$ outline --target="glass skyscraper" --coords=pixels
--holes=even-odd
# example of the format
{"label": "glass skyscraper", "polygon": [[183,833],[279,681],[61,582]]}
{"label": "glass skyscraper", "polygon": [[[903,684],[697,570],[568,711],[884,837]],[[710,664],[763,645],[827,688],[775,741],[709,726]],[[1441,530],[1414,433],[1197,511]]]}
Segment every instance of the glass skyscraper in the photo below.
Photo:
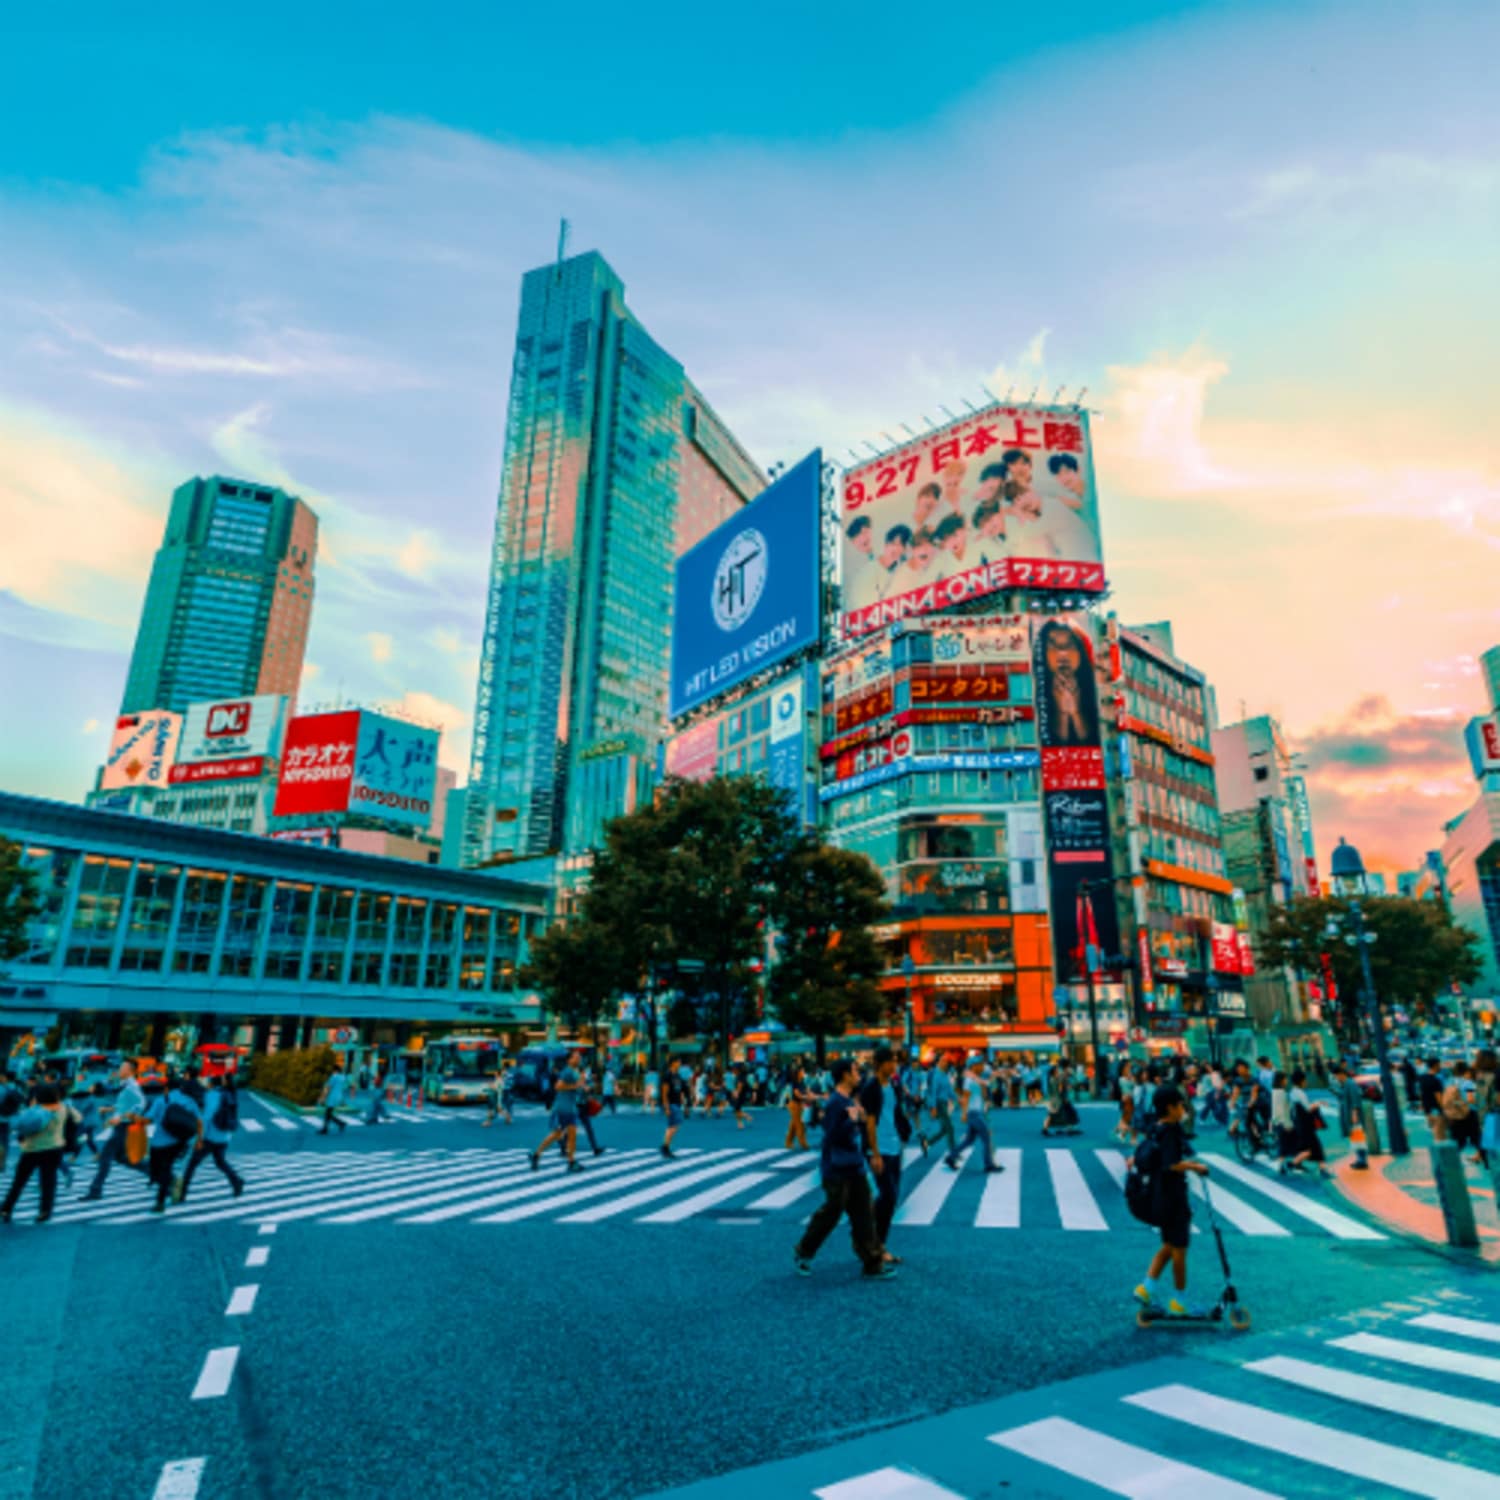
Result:
{"label": "glass skyscraper", "polygon": [[480,673],[463,846],[464,863],[558,853],[583,854],[596,843],[606,818],[631,810],[650,790],[666,729],[673,569],[676,557],[765,487],[765,478],[685,375],[682,365],[658,345],[626,307],[623,284],[601,256],[592,251],[535,269],[523,278]]}
{"label": "glass skyscraper", "polygon": [[152,709],[184,710],[190,703],[261,693],[296,695],[300,682],[313,600],[318,521],[304,501],[275,488],[217,476],[190,480],[174,491],[162,545],[154,560],[121,707],[122,715]]}

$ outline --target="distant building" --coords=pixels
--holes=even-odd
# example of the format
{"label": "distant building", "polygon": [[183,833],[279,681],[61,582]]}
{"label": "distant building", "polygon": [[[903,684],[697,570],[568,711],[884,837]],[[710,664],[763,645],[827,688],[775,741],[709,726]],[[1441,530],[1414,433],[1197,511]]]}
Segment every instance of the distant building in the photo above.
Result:
{"label": "distant building", "polygon": [[182,712],[190,703],[261,694],[298,694],[313,602],[318,518],[302,500],[274,487],[215,476],[190,480],[174,491],[162,544],[154,559],[121,707],[122,716],[153,709]]}
{"label": "distant building", "polygon": [[476,705],[473,754],[465,803],[464,863],[469,866],[565,852],[585,861],[607,819],[638,807],[654,783],[658,747],[666,738],[673,571],[677,557],[763,488],[766,479],[688,379],[681,364],[656,343],[626,305],[623,284],[603,258],[593,251],[531,270],[524,277],[507,416],[502,480]]}

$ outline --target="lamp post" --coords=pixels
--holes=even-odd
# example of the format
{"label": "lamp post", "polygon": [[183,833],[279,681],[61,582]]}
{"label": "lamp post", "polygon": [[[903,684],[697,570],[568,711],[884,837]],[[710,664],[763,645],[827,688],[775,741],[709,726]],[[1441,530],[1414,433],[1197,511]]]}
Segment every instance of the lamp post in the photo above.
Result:
{"label": "lamp post", "polygon": [[[1331,856],[1330,873],[1335,890],[1346,889],[1350,895],[1349,918],[1353,931],[1344,940],[1357,948],[1360,960],[1366,1018],[1373,1034],[1392,1155],[1408,1155],[1409,1147],[1402,1111],[1397,1097],[1380,1006],[1371,971],[1369,946],[1376,939],[1366,929],[1359,897],[1365,891],[1365,870],[1358,850],[1342,838]],[[1330,937],[1340,935],[1340,926],[1336,919],[1330,917],[1327,928]]]}

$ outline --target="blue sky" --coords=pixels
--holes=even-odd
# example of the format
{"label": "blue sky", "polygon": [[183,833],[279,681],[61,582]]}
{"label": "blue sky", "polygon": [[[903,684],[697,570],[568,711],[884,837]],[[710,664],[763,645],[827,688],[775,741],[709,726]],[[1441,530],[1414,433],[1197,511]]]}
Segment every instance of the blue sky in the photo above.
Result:
{"label": "blue sky", "polygon": [[1500,536],[1500,480],[1489,395],[1500,298],[1500,117],[1492,78],[1500,27],[1494,6],[1377,4],[1072,7],[1066,14],[959,4],[934,15],[847,4],[757,6],[753,22],[702,6],[451,8],[423,27],[344,6],[223,12],[167,5],[128,17],[99,5],[13,23],[0,71],[0,605],[0,786],[76,797],[100,758],[171,486],[193,473],[234,472],[288,484],[319,508],[324,544],[307,695],[400,700],[446,725],[445,760],[464,765],[519,274],[552,254],[559,216],[616,265],[635,309],[763,462],[848,446],[992,385],[1026,394],[1089,388],[1108,563],[1123,616],[1176,621],[1179,649],[1212,675],[1225,713],[1276,711],[1308,748],[1325,844],[1347,831],[1388,862],[1411,864],[1467,795],[1457,726],[1482,706],[1472,656],[1500,637],[1491,576]]}

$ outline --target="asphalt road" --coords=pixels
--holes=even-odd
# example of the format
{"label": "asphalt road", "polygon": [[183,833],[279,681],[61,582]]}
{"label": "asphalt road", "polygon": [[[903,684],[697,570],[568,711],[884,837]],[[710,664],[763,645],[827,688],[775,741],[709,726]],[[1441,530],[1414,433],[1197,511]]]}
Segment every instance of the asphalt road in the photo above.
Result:
{"label": "asphalt road", "polygon": [[[907,1258],[895,1282],[861,1283],[844,1235],[831,1239],[808,1280],[793,1275],[789,1250],[812,1198],[772,1215],[704,1212],[669,1222],[639,1222],[665,1199],[593,1222],[564,1222],[557,1211],[495,1224],[460,1215],[419,1224],[387,1213],[356,1223],[330,1224],[318,1206],[363,1166],[375,1187],[401,1173],[419,1194],[428,1171],[461,1181],[476,1160],[510,1193],[550,1194],[497,1155],[540,1137],[540,1117],[482,1131],[473,1117],[431,1115],[327,1141],[256,1106],[239,1154],[252,1185],[245,1216],[217,1218],[210,1184],[164,1221],[129,1222],[125,1212],[33,1229],[19,1222],[0,1236],[7,1370],[0,1378],[0,1407],[18,1419],[0,1443],[0,1496],[315,1497],[422,1492],[447,1496],[603,1497],[643,1495],[821,1448],[886,1427],[1159,1356],[1161,1335],[1136,1328],[1128,1298],[1153,1242],[1108,1202],[1108,1229],[1090,1233],[1061,1228],[1031,1110],[993,1115],[997,1145],[1026,1157],[1018,1228],[976,1229],[980,1182],[968,1177],[930,1225],[895,1229],[891,1246]],[[1467,1275],[1442,1256],[1387,1237],[1337,1238],[1241,1186],[1287,1232],[1229,1235],[1235,1277],[1261,1331],[1288,1328],[1347,1310],[1463,1286]],[[779,1148],[783,1117],[769,1110],[745,1133],[724,1120],[689,1122],[678,1144],[704,1153]],[[654,1147],[661,1125],[631,1112],[600,1126],[612,1153]],[[1087,1111],[1085,1137],[1047,1145],[1078,1149],[1100,1203],[1106,1116]],[[590,1184],[602,1203],[606,1168],[630,1178],[660,1164],[645,1153],[635,1161],[599,1158],[577,1179],[555,1178],[559,1192]],[[1215,1291],[1211,1242],[1196,1237],[1194,1289]],[[1173,1333],[1179,1353],[1226,1335]],[[772,1184],[793,1180],[771,1157],[761,1160]],[[225,1366],[224,1394],[205,1393]]]}

